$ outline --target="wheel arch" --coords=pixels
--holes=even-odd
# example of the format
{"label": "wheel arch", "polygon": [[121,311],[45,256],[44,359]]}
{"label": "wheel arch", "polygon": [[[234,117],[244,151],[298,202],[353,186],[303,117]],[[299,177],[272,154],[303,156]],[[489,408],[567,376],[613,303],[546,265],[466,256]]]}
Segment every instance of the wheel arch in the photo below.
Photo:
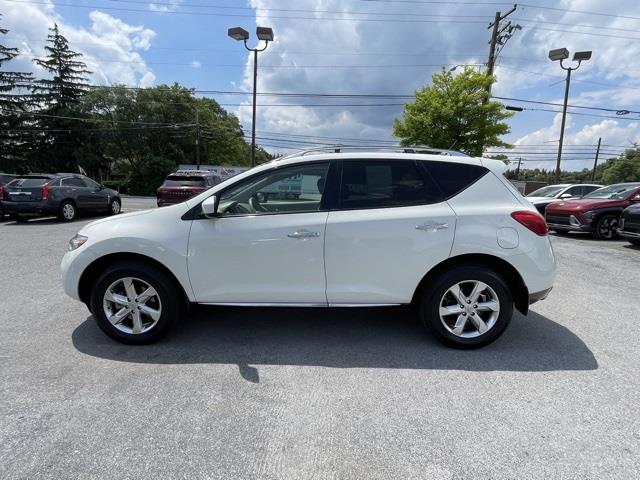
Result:
{"label": "wheel arch", "polygon": [[115,263],[125,261],[136,261],[149,264],[166,274],[169,279],[174,283],[180,294],[184,304],[187,306],[191,303],[184,288],[175,275],[164,265],[160,262],[148,256],[136,253],[126,252],[119,252],[106,255],[99,258],[94,261],[85,268],[80,278],[78,285],[78,294],[82,302],[89,306],[90,300],[91,290],[101,273],[109,266]]}
{"label": "wheel arch", "polygon": [[417,287],[412,298],[412,304],[417,304],[418,297],[427,287],[432,279],[448,269],[459,266],[470,265],[482,265],[492,270],[503,279],[509,288],[512,294],[516,308],[521,312],[526,315],[529,307],[529,293],[525,283],[520,274],[514,266],[505,260],[498,257],[486,254],[465,254],[448,258],[437,265],[424,275]]}

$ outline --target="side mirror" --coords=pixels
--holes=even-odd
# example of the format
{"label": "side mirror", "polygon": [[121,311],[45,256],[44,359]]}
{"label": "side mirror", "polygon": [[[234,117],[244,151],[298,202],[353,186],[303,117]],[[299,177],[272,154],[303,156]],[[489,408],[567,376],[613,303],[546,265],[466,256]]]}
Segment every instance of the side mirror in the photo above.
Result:
{"label": "side mirror", "polygon": [[640,194],[637,194],[635,195],[631,198],[632,203],[633,202],[640,202]]}
{"label": "side mirror", "polygon": [[98,189],[101,190],[105,189],[107,187],[103,186],[105,185],[99,184]]}
{"label": "side mirror", "polygon": [[574,196],[568,193],[565,193],[559,196],[560,199],[566,199],[571,198]]}
{"label": "side mirror", "polygon": [[201,205],[202,213],[205,217],[210,218],[214,218],[217,214],[219,200],[217,196],[213,195],[204,200]]}

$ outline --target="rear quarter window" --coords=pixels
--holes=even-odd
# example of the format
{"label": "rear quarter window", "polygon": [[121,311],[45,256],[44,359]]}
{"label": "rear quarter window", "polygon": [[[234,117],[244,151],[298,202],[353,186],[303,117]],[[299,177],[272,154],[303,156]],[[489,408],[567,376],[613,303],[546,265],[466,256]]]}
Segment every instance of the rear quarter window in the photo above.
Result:
{"label": "rear quarter window", "polygon": [[486,168],[481,166],[468,164],[451,162],[423,161],[422,163],[437,183],[446,198],[453,197],[470,186],[482,177],[489,171]]}

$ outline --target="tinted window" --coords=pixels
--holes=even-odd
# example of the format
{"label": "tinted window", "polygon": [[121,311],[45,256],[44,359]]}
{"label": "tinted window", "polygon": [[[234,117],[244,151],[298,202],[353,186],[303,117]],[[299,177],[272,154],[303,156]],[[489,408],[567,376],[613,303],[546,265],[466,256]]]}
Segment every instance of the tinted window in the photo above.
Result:
{"label": "tinted window", "polygon": [[164,180],[163,186],[185,186],[206,187],[205,177],[188,176],[183,176],[173,175]]}
{"label": "tinted window", "polygon": [[24,188],[39,187],[44,185],[48,180],[48,178],[17,178],[9,183],[7,186]]}
{"label": "tinted window", "polygon": [[563,193],[567,193],[573,196],[579,197],[583,195],[583,187],[581,186],[575,186],[568,189]]}
{"label": "tinted window", "polygon": [[88,178],[82,178],[82,179],[86,186],[90,188],[95,189],[99,188],[99,184],[96,182]]}
{"label": "tinted window", "polygon": [[355,161],[344,161],[340,191],[340,206],[344,209],[395,207],[431,203],[437,202],[441,196],[435,185],[427,181],[424,174],[418,167],[415,161],[400,160],[353,160]]}
{"label": "tinted window", "polygon": [[70,178],[66,178],[62,179],[62,186],[65,187],[80,187],[85,188],[86,186],[82,179],[75,177],[68,177]]}
{"label": "tinted window", "polygon": [[584,186],[583,189],[583,195],[585,195],[597,189],[601,188],[602,187],[594,186]]}
{"label": "tinted window", "polygon": [[452,197],[468,187],[488,172],[486,168],[480,166],[474,165],[450,162],[425,161],[424,164],[442,190],[446,198]]}

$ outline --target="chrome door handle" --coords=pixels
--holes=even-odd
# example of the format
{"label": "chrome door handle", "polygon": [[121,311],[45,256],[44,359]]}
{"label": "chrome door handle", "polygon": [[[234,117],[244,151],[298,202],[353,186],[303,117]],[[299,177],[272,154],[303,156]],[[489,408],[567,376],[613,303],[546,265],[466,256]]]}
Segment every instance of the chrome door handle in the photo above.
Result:
{"label": "chrome door handle", "polygon": [[418,225],[417,224],[415,228],[418,230],[429,231],[436,231],[446,229],[450,226],[446,223],[432,222],[425,222],[425,223]]}
{"label": "chrome door handle", "polygon": [[313,232],[306,229],[299,229],[301,230],[297,230],[294,232],[286,235],[290,238],[300,239],[309,238],[315,238],[320,236],[320,232]]}

